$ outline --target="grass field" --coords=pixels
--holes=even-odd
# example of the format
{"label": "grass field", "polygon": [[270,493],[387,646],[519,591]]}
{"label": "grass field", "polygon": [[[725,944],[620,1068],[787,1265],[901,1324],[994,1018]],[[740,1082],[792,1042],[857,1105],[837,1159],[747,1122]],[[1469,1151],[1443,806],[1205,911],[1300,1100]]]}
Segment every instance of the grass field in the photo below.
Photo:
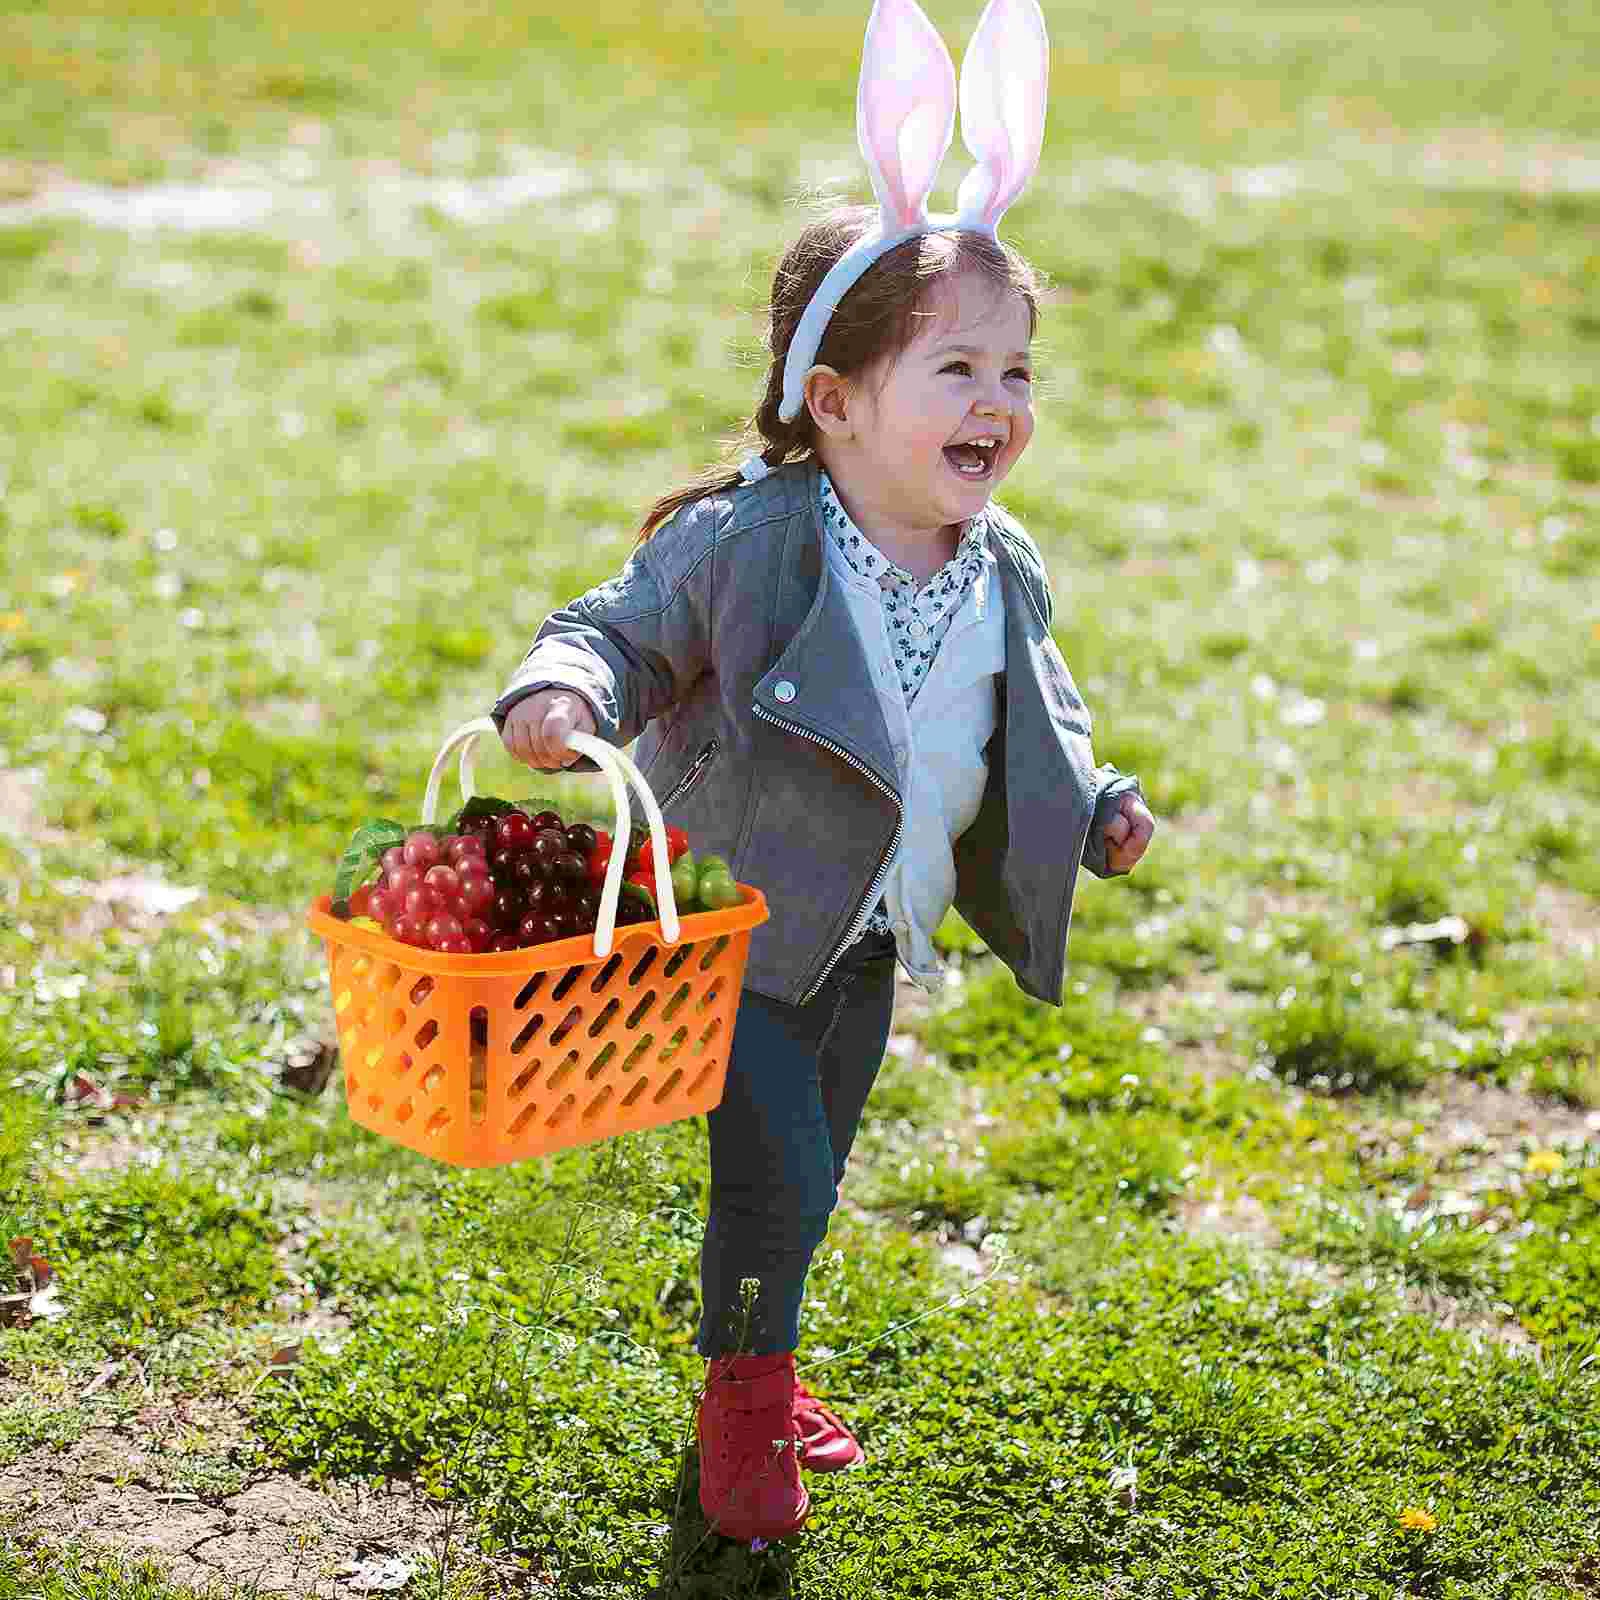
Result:
{"label": "grass field", "polygon": [[[864,2],[780,0],[578,8],[50,3],[0,11],[0,1220],[50,1262],[62,1312],[0,1328],[0,1600],[175,1600],[274,1593],[341,1600],[409,1572],[408,1597],[1174,1600],[1547,1600],[1600,1593],[1600,492],[1600,22],[1582,5],[1046,5],[1056,52],[1044,167],[1006,229],[1048,274],[1039,431],[1004,495],[1048,554],[1061,645],[1095,713],[1098,755],[1140,773],[1163,828],[1135,876],[1081,889],[1065,1008],[1033,1005],[952,918],[953,982],[935,1005],[908,996],[804,1310],[801,1367],[862,1431],[869,1470],[818,1480],[809,1530],[760,1552],[707,1535],[695,1502],[691,1438],[704,1132],[692,1123],[490,1173],[450,1171],[354,1128],[339,1099],[280,1090],[284,1051],[332,1024],[321,957],[299,919],[361,819],[415,816],[437,740],[491,703],[547,609],[619,567],[645,504],[715,454],[757,393],[761,296],[805,195],[864,196],[851,117]],[[928,5],[958,58],[977,5]],[[75,1097],[80,1076],[135,1103],[109,1111]],[[563,779],[574,806],[603,804],[599,786]],[[488,787],[529,785],[490,757]]]}

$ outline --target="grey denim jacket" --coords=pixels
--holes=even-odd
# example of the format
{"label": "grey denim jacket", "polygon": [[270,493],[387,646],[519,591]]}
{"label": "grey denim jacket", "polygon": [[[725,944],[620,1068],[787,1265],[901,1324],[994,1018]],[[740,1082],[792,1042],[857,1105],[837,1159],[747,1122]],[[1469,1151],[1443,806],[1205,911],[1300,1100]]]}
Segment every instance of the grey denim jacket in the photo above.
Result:
{"label": "grey denim jacket", "polygon": [[[877,899],[902,833],[896,761],[863,648],[824,556],[815,460],[808,459],[686,506],[633,553],[620,574],[550,615],[492,713],[498,726],[517,701],[546,687],[572,690],[590,703],[600,736],[620,747],[639,737],[636,757],[664,808],[701,850],[726,855],[736,879],[763,890],[771,918],[753,934],[744,983],[761,994],[795,1005],[815,995]],[[1040,552],[1016,520],[991,504],[993,537],[1005,597],[1007,665],[1000,720],[987,749],[988,777],[978,817],[956,843],[957,909],[1029,995],[1059,1006],[1078,865],[1106,878],[1104,829],[1122,792],[1140,792],[1138,778],[1093,763],[1088,713],[1050,631],[1052,601]],[[572,771],[595,771],[585,758]]]}

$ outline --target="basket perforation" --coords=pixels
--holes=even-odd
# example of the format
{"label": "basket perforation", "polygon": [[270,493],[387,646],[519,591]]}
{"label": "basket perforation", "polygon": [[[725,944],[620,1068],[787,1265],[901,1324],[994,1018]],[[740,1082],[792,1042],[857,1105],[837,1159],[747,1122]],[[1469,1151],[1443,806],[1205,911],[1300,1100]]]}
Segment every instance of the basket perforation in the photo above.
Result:
{"label": "basket perforation", "polygon": [[474,1124],[482,1124],[486,1119],[487,1107],[489,1020],[487,1007],[480,1005],[473,1008],[469,1014],[469,1081],[468,1110],[469,1120]]}
{"label": "basket perforation", "polygon": [[610,982],[622,964],[623,958],[620,952],[612,954],[596,974],[591,984],[591,993],[598,995]]}
{"label": "basket perforation", "polygon": [[545,1022],[543,1013],[535,1013],[512,1040],[509,1048],[512,1055],[520,1055],[534,1039]]}
{"label": "basket perforation", "polygon": [[602,1033],[616,1014],[621,1008],[621,1000],[614,996],[609,999],[604,1007],[589,1025],[588,1033],[591,1038],[596,1038]]}
{"label": "basket perforation", "polygon": [[586,969],[582,964],[568,968],[564,974],[551,991],[551,1000],[558,1001],[563,999],[583,974]]}
{"label": "basket perforation", "polygon": [[658,957],[658,948],[654,945],[650,945],[645,951],[629,974],[627,981],[630,987],[636,987],[654,964]]}
{"label": "basket perforation", "polygon": [[571,1050],[551,1072],[545,1084],[546,1090],[552,1090],[558,1087],[580,1062],[580,1056],[576,1050]]}
{"label": "basket perforation", "polygon": [[659,991],[653,989],[646,992],[640,999],[625,1020],[625,1025],[630,1029],[636,1028],[648,1013],[659,997]]}
{"label": "basket perforation", "polygon": [[512,1003],[514,1009],[523,1009],[528,1005],[544,983],[546,973],[542,971],[534,973],[520,989]]}
{"label": "basket perforation", "polygon": [[[560,1044],[581,1022],[583,1018],[582,1006],[574,1005],[568,1011],[561,1021],[551,1033],[548,1042],[553,1045]],[[556,997],[552,991],[552,998]]]}

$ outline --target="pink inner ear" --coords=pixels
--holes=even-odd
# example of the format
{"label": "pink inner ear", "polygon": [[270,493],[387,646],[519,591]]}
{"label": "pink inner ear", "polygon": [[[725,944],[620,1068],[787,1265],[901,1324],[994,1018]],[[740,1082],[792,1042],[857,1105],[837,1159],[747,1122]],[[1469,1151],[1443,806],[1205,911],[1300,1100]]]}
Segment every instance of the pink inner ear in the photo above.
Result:
{"label": "pink inner ear", "polygon": [[960,88],[963,139],[980,168],[962,185],[961,210],[981,206],[981,219],[992,227],[1021,192],[1039,165],[1046,111],[1049,52],[1048,37],[1037,0],[990,0],[964,58]]}
{"label": "pink inner ear", "polygon": [[953,132],[957,92],[955,69],[941,37],[913,0],[876,0],[865,38],[857,105],[858,141],[881,207],[895,227],[909,227],[920,221]]}

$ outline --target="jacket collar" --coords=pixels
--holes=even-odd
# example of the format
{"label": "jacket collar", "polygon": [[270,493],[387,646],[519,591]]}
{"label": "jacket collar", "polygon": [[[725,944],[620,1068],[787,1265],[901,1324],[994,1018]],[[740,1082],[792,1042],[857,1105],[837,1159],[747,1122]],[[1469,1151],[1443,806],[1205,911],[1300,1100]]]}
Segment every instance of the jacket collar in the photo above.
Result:
{"label": "jacket collar", "polygon": [[[869,691],[874,678],[850,615],[847,601],[828,569],[819,504],[819,475],[815,457],[781,467],[770,476],[788,514],[773,603],[775,619],[804,613],[805,620],[773,666],[754,686],[754,699],[760,712],[838,747],[867,768],[889,791],[898,792],[898,776],[888,729],[876,694]],[[1006,609],[1007,663],[1029,660],[1028,643],[1044,628],[1039,611],[1000,518],[991,516],[989,548],[996,560]],[[1008,705],[1020,689],[1016,673],[1007,672]]]}

